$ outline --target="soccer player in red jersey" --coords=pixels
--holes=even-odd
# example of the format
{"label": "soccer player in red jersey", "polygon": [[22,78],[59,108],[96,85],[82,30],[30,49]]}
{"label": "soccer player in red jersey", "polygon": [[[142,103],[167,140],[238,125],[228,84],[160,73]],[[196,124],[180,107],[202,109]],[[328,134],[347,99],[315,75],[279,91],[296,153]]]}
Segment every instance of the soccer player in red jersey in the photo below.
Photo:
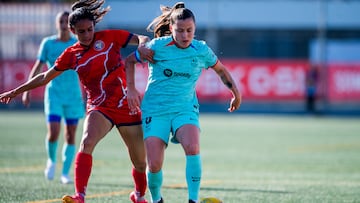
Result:
{"label": "soccer player in red jersey", "polygon": [[116,126],[128,149],[129,155],[133,165],[132,174],[135,185],[135,189],[130,195],[130,200],[135,203],[148,203],[144,197],[147,183],[145,171],[146,171],[146,162],[140,111],[131,111],[128,106],[127,99],[127,90],[124,64],[119,50],[129,44],[139,44],[138,49],[143,59],[152,61],[153,52],[142,45],[149,40],[147,36],[136,35],[124,30],[107,30],[95,32],[95,24],[100,21],[110,8],[101,8],[105,0],[79,0],[72,5],[72,11],[69,17],[69,25],[70,29],[79,41],[66,49],[55,62],[54,67],[43,73],[37,75],[30,80],[16,88],[0,95],[0,102],[9,103],[12,98],[24,92],[46,84],[53,79],[65,71],[69,69],[75,70],[78,74],[81,82],[83,84],[87,94],[87,114],[84,123],[83,135],[78,152],[75,159],[74,174],[75,196],[66,195],[62,198],[63,203],[84,203],[86,191],[92,168],[92,154],[97,143],[111,130],[113,126]]}

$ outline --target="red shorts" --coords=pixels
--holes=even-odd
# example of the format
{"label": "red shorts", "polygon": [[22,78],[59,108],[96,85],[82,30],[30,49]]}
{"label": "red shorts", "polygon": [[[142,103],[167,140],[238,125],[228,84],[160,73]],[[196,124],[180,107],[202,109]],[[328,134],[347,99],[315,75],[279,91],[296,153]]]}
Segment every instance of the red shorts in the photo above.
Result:
{"label": "red shorts", "polygon": [[88,114],[92,111],[98,111],[102,113],[106,118],[110,120],[111,123],[117,127],[124,126],[140,125],[142,121],[141,120],[141,112],[137,112],[135,113],[131,112],[129,108],[126,106],[124,106],[120,108],[112,108],[100,106],[99,106],[89,109]]}

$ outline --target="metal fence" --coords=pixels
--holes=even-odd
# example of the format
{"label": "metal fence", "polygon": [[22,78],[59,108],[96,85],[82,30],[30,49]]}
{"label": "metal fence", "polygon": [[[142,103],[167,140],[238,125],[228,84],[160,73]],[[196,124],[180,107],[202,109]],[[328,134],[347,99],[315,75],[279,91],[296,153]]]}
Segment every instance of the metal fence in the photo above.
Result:
{"label": "metal fence", "polygon": [[70,10],[70,4],[38,3],[20,3],[10,3],[8,4],[0,3],[0,59],[35,59],[40,42],[43,37],[52,34],[56,33],[55,22],[55,17],[58,12],[64,10]]}

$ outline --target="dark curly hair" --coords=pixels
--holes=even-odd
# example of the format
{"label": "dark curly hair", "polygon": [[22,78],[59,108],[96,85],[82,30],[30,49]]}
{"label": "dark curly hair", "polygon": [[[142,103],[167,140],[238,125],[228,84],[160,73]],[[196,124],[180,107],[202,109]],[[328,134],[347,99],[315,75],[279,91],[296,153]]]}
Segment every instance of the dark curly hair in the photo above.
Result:
{"label": "dark curly hair", "polygon": [[105,14],[109,11],[110,11],[110,7],[102,8],[102,6],[105,2],[105,0],[80,0],[73,3],[71,7],[72,11],[69,16],[69,26],[72,27],[78,22],[81,20],[86,19],[93,21],[94,23],[95,24],[101,21]]}

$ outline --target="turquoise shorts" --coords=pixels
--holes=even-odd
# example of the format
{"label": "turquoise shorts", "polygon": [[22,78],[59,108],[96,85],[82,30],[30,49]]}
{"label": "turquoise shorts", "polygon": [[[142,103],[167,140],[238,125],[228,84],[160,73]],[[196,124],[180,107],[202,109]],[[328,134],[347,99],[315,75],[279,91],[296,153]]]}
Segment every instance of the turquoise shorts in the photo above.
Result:
{"label": "turquoise shorts", "polygon": [[176,132],[181,126],[188,124],[197,126],[200,130],[199,117],[199,112],[182,112],[180,113],[169,114],[158,116],[143,116],[142,122],[142,126],[144,134],[144,140],[149,137],[157,137],[164,141],[164,143],[168,144],[171,132],[171,142],[176,144],[179,143],[175,138]]}
{"label": "turquoise shorts", "polygon": [[57,101],[52,100],[44,103],[44,110],[46,115],[58,115],[58,116],[70,119],[79,119],[83,117],[84,117],[85,111],[85,107],[82,101],[78,101],[78,102],[74,100],[72,103],[66,104],[61,104],[61,103]]}

